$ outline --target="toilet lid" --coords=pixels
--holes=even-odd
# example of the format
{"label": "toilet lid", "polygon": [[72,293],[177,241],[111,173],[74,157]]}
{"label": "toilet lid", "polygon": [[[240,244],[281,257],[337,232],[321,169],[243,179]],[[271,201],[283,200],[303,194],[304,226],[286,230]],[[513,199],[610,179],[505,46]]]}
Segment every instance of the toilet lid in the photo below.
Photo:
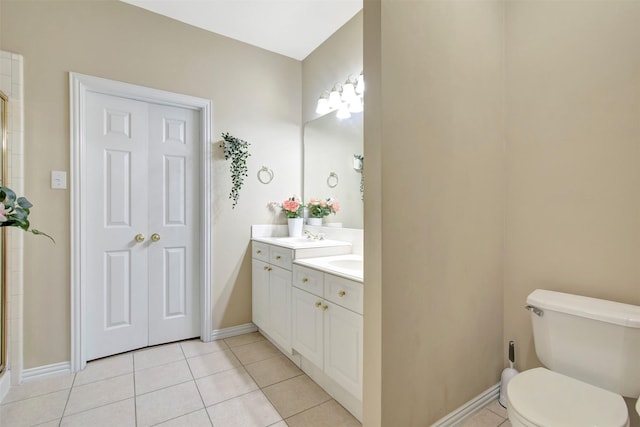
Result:
{"label": "toilet lid", "polygon": [[622,397],[616,394],[544,368],[535,368],[521,373],[512,378],[507,387],[508,407],[533,425],[549,427],[576,427],[595,426],[622,427],[627,425],[628,419],[627,407]]}

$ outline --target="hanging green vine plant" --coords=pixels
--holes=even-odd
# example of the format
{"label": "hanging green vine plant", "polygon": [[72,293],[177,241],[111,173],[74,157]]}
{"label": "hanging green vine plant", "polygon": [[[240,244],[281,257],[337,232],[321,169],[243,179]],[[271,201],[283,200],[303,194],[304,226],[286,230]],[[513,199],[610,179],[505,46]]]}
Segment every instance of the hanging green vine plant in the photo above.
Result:
{"label": "hanging green vine plant", "polygon": [[246,141],[242,140],[231,135],[227,132],[222,134],[223,141],[220,146],[224,151],[225,160],[231,159],[230,169],[232,182],[232,188],[228,198],[233,200],[232,209],[238,204],[239,192],[243,185],[244,181],[244,177],[248,176],[247,172],[248,170],[246,163],[247,159],[250,155],[248,148],[250,144]]}

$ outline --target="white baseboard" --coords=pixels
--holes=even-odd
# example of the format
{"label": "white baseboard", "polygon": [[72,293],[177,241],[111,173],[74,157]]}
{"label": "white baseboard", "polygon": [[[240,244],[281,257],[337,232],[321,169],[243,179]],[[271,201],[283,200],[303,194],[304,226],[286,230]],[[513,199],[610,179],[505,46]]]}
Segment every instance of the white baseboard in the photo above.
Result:
{"label": "white baseboard", "polygon": [[244,334],[258,331],[257,326],[252,323],[245,324],[226,328],[213,330],[211,334],[211,340],[217,340],[231,337]]}
{"label": "white baseboard", "polygon": [[71,365],[70,361],[65,361],[67,362],[63,362],[32,368],[22,370],[22,382],[25,383],[44,379],[67,374],[71,374]]}
{"label": "white baseboard", "polygon": [[432,424],[432,427],[448,427],[457,425],[483,408],[492,401],[498,399],[500,390],[500,383],[498,383],[482,393],[444,417]]}
{"label": "white baseboard", "polygon": [[0,403],[1,403],[8,392],[11,384],[11,371],[7,369],[4,373],[0,375]]}

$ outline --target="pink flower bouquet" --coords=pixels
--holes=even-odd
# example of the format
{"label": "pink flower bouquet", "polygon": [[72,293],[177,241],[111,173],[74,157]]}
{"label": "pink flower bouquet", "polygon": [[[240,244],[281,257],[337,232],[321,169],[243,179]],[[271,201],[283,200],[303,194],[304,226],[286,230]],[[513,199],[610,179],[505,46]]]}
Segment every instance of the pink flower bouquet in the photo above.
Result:
{"label": "pink flower bouquet", "polygon": [[287,218],[300,218],[302,215],[302,211],[304,207],[300,202],[300,200],[295,196],[293,196],[282,202],[282,210],[287,214]]}
{"label": "pink flower bouquet", "polygon": [[340,210],[340,206],[338,201],[333,198],[328,198],[325,200],[311,198],[307,205],[310,216],[316,218],[323,218],[327,216],[332,213],[335,214]]}

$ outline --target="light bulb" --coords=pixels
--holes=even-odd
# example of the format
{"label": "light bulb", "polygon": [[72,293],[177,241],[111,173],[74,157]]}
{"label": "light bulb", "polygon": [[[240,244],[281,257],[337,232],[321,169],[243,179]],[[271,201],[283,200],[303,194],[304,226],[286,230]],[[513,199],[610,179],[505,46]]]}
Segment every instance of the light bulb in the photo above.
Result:
{"label": "light bulb", "polygon": [[317,104],[316,113],[322,115],[327,114],[331,110],[329,106],[329,101],[326,97],[322,96],[324,97],[319,98]]}
{"label": "light bulb", "polygon": [[355,88],[355,92],[358,94],[362,94],[365,90],[364,77],[362,72],[358,77],[357,79],[357,83]]}
{"label": "light bulb", "polygon": [[342,101],[347,103],[352,102],[353,99],[357,97],[354,87],[353,83],[349,80],[347,80],[347,81],[342,87]]}
{"label": "light bulb", "polygon": [[336,109],[340,107],[341,101],[341,96],[337,85],[336,84],[330,93],[329,98],[329,108],[334,109]]}
{"label": "light bulb", "polygon": [[342,119],[346,119],[351,117],[347,104],[342,104],[338,110],[336,116],[337,118]]}

